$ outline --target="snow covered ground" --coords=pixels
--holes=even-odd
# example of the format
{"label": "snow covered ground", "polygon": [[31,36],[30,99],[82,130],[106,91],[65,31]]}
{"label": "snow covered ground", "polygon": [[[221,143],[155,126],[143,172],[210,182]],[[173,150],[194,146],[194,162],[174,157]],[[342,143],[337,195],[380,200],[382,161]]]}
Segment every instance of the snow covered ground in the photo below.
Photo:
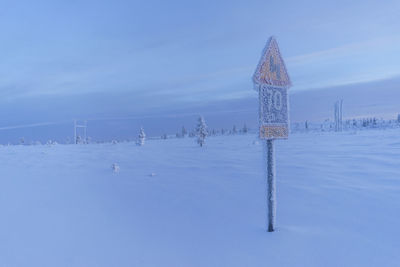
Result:
{"label": "snow covered ground", "polygon": [[[21,146],[0,147],[0,266],[189,266],[400,266],[400,129],[394,130],[373,130],[354,133],[323,133],[293,134],[288,141],[276,141],[277,171],[277,232],[271,233],[265,232],[265,184],[262,169],[262,147],[254,135],[213,137],[208,139],[205,147],[200,148],[192,138],[148,141],[142,148],[132,143],[89,145]],[[112,163],[118,164],[121,170],[115,174],[111,168]]]}

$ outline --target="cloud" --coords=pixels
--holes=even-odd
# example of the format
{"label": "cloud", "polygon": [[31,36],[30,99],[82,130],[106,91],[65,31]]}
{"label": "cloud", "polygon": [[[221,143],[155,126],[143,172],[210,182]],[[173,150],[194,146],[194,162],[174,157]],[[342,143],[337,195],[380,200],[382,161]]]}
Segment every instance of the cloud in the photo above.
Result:
{"label": "cloud", "polygon": [[371,39],[366,41],[352,43],[328,49],[300,55],[294,56],[287,59],[286,63],[292,67],[304,65],[312,63],[319,62],[328,61],[333,59],[350,57],[357,54],[374,53],[379,53],[385,49],[390,49],[394,46],[400,45],[400,36],[395,36],[391,35],[380,38]]}
{"label": "cloud", "polygon": [[361,42],[352,43],[328,49],[291,57],[286,60],[289,71],[292,75],[292,78],[295,90],[302,90],[350,84],[391,78],[400,74],[400,36],[386,36],[382,38],[377,38]]}

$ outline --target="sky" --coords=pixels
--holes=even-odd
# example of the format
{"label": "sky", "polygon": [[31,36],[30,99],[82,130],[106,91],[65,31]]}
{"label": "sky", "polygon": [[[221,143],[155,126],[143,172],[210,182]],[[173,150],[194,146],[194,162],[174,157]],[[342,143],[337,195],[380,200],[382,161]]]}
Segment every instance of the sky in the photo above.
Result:
{"label": "sky", "polygon": [[7,115],[0,119],[0,128],[27,123],[59,122],[77,119],[95,120],[152,116],[159,117],[176,113],[179,109],[195,113],[209,104],[257,97],[252,88],[251,78],[269,36],[274,35],[277,39],[293,84],[291,93],[313,90],[323,90],[343,85],[360,84],[395,78],[400,75],[400,1],[389,1],[321,1],[317,0],[299,1],[188,1],[172,0],[126,1],[122,0],[104,1],[84,0],[10,1],[4,0],[0,12],[0,57],[0,110]]}

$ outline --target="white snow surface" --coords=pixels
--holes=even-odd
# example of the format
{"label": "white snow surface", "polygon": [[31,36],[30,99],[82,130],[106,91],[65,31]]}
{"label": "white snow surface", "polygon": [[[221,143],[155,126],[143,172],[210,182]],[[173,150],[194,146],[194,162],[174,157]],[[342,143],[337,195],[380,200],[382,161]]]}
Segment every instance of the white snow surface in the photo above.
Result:
{"label": "white snow surface", "polygon": [[[266,213],[265,180],[262,165],[262,145],[253,134],[209,138],[203,148],[199,147],[193,138],[153,140],[141,147],[133,143],[41,146],[12,146],[0,148],[0,215],[0,266],[183,266],[400,266],[400,129],[394,130],[374,130],[358,132],[293,134],[288,141],[276,141],[277,185],[277,230],[273,233],[266,232]],[[110,167],[116,161],[120,167],[119,173],[113,172]]]}

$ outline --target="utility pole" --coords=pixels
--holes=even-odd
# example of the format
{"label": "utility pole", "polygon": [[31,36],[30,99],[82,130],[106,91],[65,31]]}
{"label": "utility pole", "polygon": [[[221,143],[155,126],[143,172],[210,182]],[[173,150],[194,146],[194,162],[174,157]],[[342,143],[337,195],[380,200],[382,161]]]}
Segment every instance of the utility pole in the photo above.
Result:
{"label": "utility pole", "polygon": [[77,138],[78,137],[77,132],[78,128],[82,128],[83,130],[83,139],[85,144],[87,141],[87,122],[86,120],[84,121],[80,124],[76,121],[78,120],[74,120],[74,144],[76,144],[78,143]]}

